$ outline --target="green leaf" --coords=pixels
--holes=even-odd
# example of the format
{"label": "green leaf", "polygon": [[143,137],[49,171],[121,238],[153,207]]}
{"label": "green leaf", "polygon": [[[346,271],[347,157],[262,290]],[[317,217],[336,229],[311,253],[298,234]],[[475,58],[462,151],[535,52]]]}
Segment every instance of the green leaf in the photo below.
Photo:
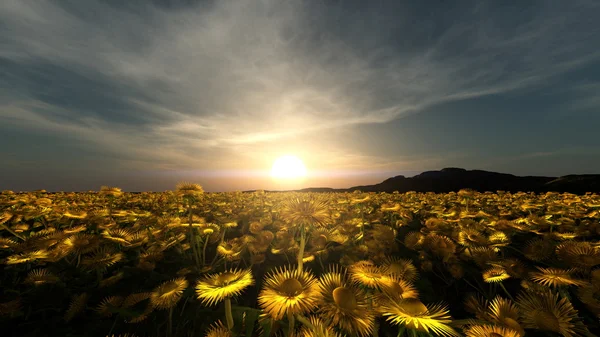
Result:
{"label": "green leaf", "polygon": [[254,327],[257,320],[258,320],[259,314],[258,310],[252,310],[246,312],[246,337],[253,336]]}

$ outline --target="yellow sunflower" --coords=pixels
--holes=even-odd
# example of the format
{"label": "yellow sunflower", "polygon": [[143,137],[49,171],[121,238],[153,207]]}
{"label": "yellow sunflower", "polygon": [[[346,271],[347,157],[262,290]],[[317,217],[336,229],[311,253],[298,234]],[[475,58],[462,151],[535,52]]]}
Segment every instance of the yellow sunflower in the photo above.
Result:
{"label": "yellow sunflower", "polygon": [[468,328],[465,332],[465,337],[518,337],[522,336],[516,331],[508,328],[498,326],[488,325],[473,325]]}
{"label": "yellow sunflower", "polygon": [[549,291],[545,293],[531,292],[521,293],[517,298],[517,305],[519,309],[524,327],[527,328],[553,332],[560,334],[567,337],[573,337],[587,332],[587,329],[578,316],[578,312],[567,298],[560,298],[558,294]]}
{"label": "yellow sunflower", "polygon": [[386,273],[379,267],[374,264],[370,261],[358,261],[347,268],[350,274],[350,279],[354,282],[370,288],[379,289],[384,286],[388,279]]}
{"label": "yellow sunflower", "polygon": [[510,278],[510,276],[506,271],[504,268],[498,267],[492,267],[484,272],[482,275],[485,282],[490,283],[502,282],[503,281],[509,278]]}
{"label": "yellow sunflower", "polygon": [[203,304],[211,306],[216,304],[226,299],[240,295],[245,288],[254,284],[254,280],[250,270],[245,270],[231,269],[231,270],[224,272],[205,276],[205,277],[197,282],[196,289],[197,298],[203,302]]}
{"label": "yellow sunflower", "polygon": [[402,259],[395,257],[391,257],[387,256],[383,261],[381,268],[383,269],[386,274],[391,275],[396,275],[406,281],[413,282],[418,278],[418,271],[410,259]]}
{"label": "yellow sunflower", "polygon": [[431,333],[440,336],[460,336],[453,328],[447,325],[453,321],[446,306],[442,304],[433,305],[428,307],[423,304],[420,300],[413,298],[409,298],[394,302],[390,301],[384,304],[381,309],[384,311],[383,316],[386,316],[388,321],[395,325],[399,325],[411,330],[419,332]]}
{"label": "yellow sunflower", "polygon": [[324,226],[330,219],[330,212],[328,199],[314,197],[309,197],[301,199],[296,197],[287,201],[284,206],[281,213],[282,218],[293,225]]}
{"label": "yellow sunflower", "polygon": [[206,332],[205,337],[231,337],[233,336],[230,330],[226,327],[225,327],[221,321],[216,321]]}
{"label": "yellow sunflower", "polygon": [[177,278],[170,281],[165,282],[154,289],[150,297],[150,300],[153,306],[158,309],[169,309],[175,306],[181,298],[184,291],[188,286],[188,281],[184,278]]}
{"label": "yellow sunflower", "polygon": [[531,280],[535,282],[543,285],[548,287],[571,286],[569,285],[579,286],[583,286],[587,284],[587,282],[573,278],[571,274],[575,272],[575,269],[570,269],[566,270],[557,268],[548,268],[536,267],[540,272],[531,272]]}
{"label": "yellow sunflower", "polygon": [[519,312],[517,307],[514,302],[508,299],[505,299],[499,296],[496,296],[489,305],[487,312],[487,316],[495,323],[506,327],[517,332],[520,336],[525,335],[525,333],[519,322]]}
{"label": "yellow sunflower", "polygon": [[25,283],[34,284],[32,285],[39,286],[44,284],[55,283],[60,279],[51,273],[46,269],[39,268],[33,270],[29,272],[25,280]]}
{"label": "yellow sunflower", "polygon": [[303,326],[298,335],[298,337],[342,337],[342,335],[338,333],[328,324],[324,320],[320,318],[315,316],[308,317],[308,322],[312,325],[311,327]]}
{"label": "yellow sunflower", "polygon": [[318,315],[331,319],[331,324],[339,327],[349,334],[357,334],[361,336],[370,336],[373,332],[375,315],[370,311],[366,294],[359,288],[350,283],[348,279],[345,271],[341,271],[340,268],[335,267],[320,277],[319,287],[322,295],[322,299],[319,303],[319,307],[317,311]]}
{"label": "yellow sunflower", "polygon": [[258,297],[258,303],[263,310],[275,320],[280,320],[287,314],[293,315],[306,313],[315,308],[322,298],[317,280],[310,271],[301,271],[289,267],[280,269],[268,274],[265,278],[263,288]]}

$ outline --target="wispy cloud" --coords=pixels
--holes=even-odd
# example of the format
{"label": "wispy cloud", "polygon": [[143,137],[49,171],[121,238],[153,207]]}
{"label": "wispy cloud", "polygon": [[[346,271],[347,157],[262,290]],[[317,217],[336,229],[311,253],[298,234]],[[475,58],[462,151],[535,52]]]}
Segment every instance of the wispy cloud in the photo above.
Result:
{"label": "wispy cloud", "polygon": [[[350,169],[365,159],[373,166],[384,159],[351,153],[341,141],[318,142],[326,133],[361,124],[385,123],[443,102],[511,91],[536,85],[582,65],[600,59],[600,53],[593,42],[598,35],[600,8],[594,1],[540,2],[537,7],[518,15],[509,10],[480,5],[464,10],[461,20],[447,25],[440,34],[432,24],[426,31],[404,31],[409,21],[381,19],[373,12],[362,17],[367,23],[358,32],[342,7],[322,8],[312,2],[263,0],[249,1],[217,1],[182,10],[166,10],[146,5],[134,9],[114,7],[99,1],[67,2],[5,0],[0,3],[0,78],[0,121],[20,127],[66,132],[123,155],[125,165],[151,164],[155,168],[206,167],[215,169],[236,166],[231,158],[274,151],[283,142],[313,139],[307,151],[315,158],[325,158],[337,153],[335,166]],[[411,162],[432,163],[433,158],[392,158],[381,166]],[[422,47],[402,50],[393,42],[416,38],[420,38]],[[335,24],[358,35],[351,39],[333,29]],[[364,41],[372,39],[381,43],[373,47]],[[334,13],[338,21],[327,24]],[[393,36],[381,37],[388,30]],[[94,105],[86,108],[86,100]]]}

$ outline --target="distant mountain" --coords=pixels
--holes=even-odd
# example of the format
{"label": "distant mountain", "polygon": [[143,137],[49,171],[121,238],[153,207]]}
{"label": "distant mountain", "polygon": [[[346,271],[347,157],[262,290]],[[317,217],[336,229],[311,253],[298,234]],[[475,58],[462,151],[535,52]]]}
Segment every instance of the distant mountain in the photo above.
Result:
{"label": "distant mountain", "polygon": [[584,194],[588,192],[600,193],[600,174],[570,175],[559,177],[529,176],[522,176],[479,170],[468,170],[460,168],[445,168],[439,171],[427,171],[413,177],[408,178],[401,175],[390,178],[378,184],[352,187],[347,189],[317,188],[310,188],[299,190],[309,192],[335,192],[354,191],[358,190],[368,192],[406,192],[410,191],[444,193],[468,188],[481,192],[490,191],[495,192],[500,190],[510,192],[531,192],[542,193],[551,191]]}

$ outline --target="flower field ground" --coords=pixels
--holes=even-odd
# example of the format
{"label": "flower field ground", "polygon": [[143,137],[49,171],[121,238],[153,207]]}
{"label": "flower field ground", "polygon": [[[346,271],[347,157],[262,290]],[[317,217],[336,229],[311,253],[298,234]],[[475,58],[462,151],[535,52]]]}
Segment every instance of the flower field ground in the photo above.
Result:
{"label": "flower field ground", "polygon": [[84,193],[6,192],[0,193],[0,321],[3,336],[401,336],[596,336],[600,330],[600,196],[595,194],[478,192],[467,190],[445,194],[423,193],[336,193],[258,192],[205,193],[198,184],[179,183],[173,191],[128,193],[112,186]]}

